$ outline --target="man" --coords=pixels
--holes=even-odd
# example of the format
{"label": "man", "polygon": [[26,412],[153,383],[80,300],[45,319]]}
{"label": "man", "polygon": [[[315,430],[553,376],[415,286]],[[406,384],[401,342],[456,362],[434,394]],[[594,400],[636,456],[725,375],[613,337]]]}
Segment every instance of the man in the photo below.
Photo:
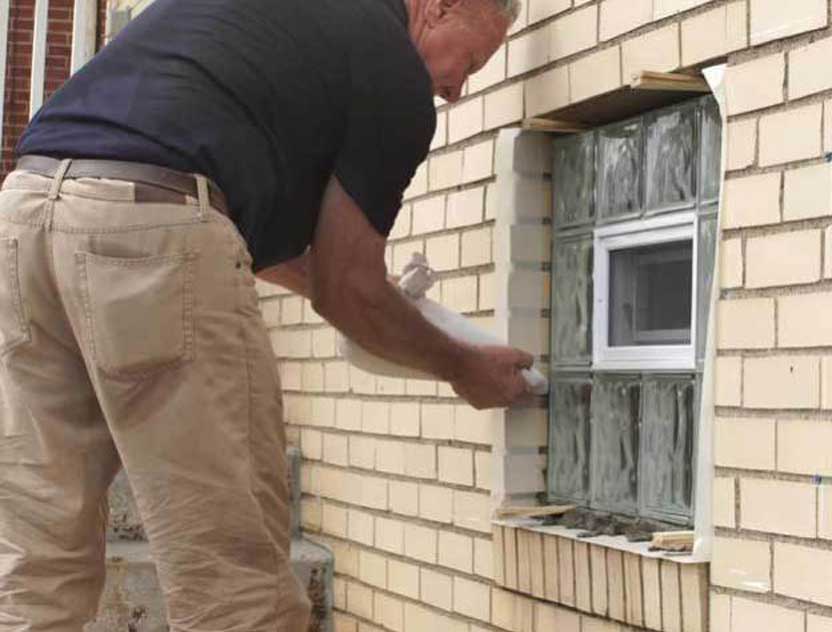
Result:
{"label": "man", "polygon": [[103,579],[106,492],[121,463],[127,472],[156,560],[173,632],[298,632],[305,629],[309,606],[290,571],[288,508],[279,384],[253,286],[253,272],[308,296],[323,317],[373,353],[446,379],[472,406],[507,406],[526,392],[520,372],[533,358],[509,348],[474,348],[455,342],[427,323],[388,282],[382,254],[404,190],[427,151],[435,126],[432,94],[456,101],[467,76],[481,67],[501,44],[518,7],[508,0],[158,0],[56,94],[35,118],[20,141],[18,170],[5,181],[0,206],[0,630],[77,632],[95,613]]}

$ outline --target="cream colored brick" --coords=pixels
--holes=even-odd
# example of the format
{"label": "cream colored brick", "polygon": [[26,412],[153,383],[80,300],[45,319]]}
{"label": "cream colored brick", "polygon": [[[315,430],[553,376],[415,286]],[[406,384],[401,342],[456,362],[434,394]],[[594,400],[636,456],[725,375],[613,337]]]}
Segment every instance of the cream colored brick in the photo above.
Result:
{"label": "cream colored brick", "polygon": [[[433,397],[437,396],[437,382],[430,380],[412,380],[408,379],[406,382],[406,394],[409,396],[413,396],[417,397],[422,396],[428,396]],[[437,300],[438,295],[429,295],[427,296],[433,300]]]}
{"label": "cream colored brick", "polygon": [[378,434],[387,434],[389,431],[390,406],[388,402],[378,401],[366,401],[362,403],[362,425],[361,427],[364,432]]}
{"label": "cream colored brick", "polygon": [[447,205],[447,228],[455,228],[477,224],[483,221],[484,201],[484,194],[485,190],[482,186],[452,193],[448,196]]}
{"label": "cream colored brick", "polygon": [[717,406],[739,406],[742,402],[742,359],[738,357],[717,357],[715,367],[715,402]]}
{"label": "cream colored brick", "polygon": [[494,571],[493,554],[493,549],[491,540],[480,538],[474,538],[474,573],[487,579],[492,579]]}
{"label": "cream colored brick", "polygon": [[785,356],[783,357],[751,358],[746,359],[744,381],[745,386],[744,397],[744,405],[753,408],[761,408],[778,409],[782,408],[811,409],[818,408],[820,404],[820,358],[801,356]]}
{"label": "cream colored brick", "polygon": [[776,605],[734,597],[732,601],[732,617],[733,623],[732,632],[759,632],[763,630],[769,630],[781,632],[803,632],[805,614],[799,611],[786,609]]}
{"label": "cream colored brick", "polygon": [[461,241],[461,263],[462,267],[485,265],[492,263],[492,230],[489,226],[477,229],[468,231],[462,234]]}
{"label": "cream colored brick", "polygon": [[325,390],[329,392],[343,393],[348,391],[349,387],[349,371],[348,366],[345,362],[337,361],[324,363],[324,368]]}
{"label": "cream colored brick", "polygon": [[474,474],[473,451],[469,449],[462,449],[440,446],[438,449],[439,471],[439,480],[448,483],[466,486],[473,486],[474,482]]}
{"label": "cream colored brick", "polygon": [[569,65],[570,95],[570,101],[574,103],[615,90],[622,85],[620,48],[616,46],[583,57]]}
{"label": "cream colored brick", "polygon": [[746,418],[716,419],[714,430],[714,459],[717,466],[745,469],[762,470],[775,470],[775,445],[776,423],[773,419]]}
{"label": "cream colored brick", "polygon": [[785,172],[783,216],[786,221],[792,221],[827,216],[832,214],[832,165],[823,162],[823,164]]}
{"label": "cream colored brick", "polygon": [[373,546],[374,540],[374,520],[372,515],[356,510],[350,509],[348,513],[348,535],[349,539],[359,542],[368,546]]}
{"label": "cream colored brick", "polygon": [[816,516],[815,487],[809,484],[767,480],[743,479],[740,484],[741,504],[741,526],[745,529],[811,538],[816,536]]}
{"label": "cream colored brick", "polygon": [[301,429],[301,448],[304,459],[319,460],[322,458],[322,435],[320,431],[308,429]]}
{"label": "cream colored brick", "polygon": [[444,573],[437,572],[423,567],[420,572],[421,580],[421,587],[420,598],[423,603],[448,611],[453,611],[453,577]]}
{"label": "cream colored brick", "polygon": [[495,273],[490,272],[479,275],[479,309],[483,311],[496,309],[496,297],[495,295],[497,282]]}
{"label": "cream colored brick", "polygon": [[493,455],[489,452],[485,452],[477,451],[475,455],[476,486],[483,489],[490,490],[492,485],[492,467]]}
{"label": "cream colored brick", "polygon": [[453,436],[456,440],[485,445],[490,445],[493,440],[493,423],[494,417],[492,411],[479,411],[465,404],[455,406],[454,432]]}
{"label": "cream colored brick", "polygon": [[584,615],[581,617],[582,621],[581,632],[624,632],[624,627],[620,624],[615,622]]}
{"label": "cream colored brick", "polygon": [[450,524],[453,520],[454,499],[452,490],[444,487],[440,487],[431,485],[421,484],[419,490],[419,513],[420,517],[437,522],[446,523]]}
{"label": "cream colored brick", "polygon": [[832,306],[832,293],[821,293],[785,296],[778,299],[778,330],[779,346],[787,348],[792,347],[811,347],[832,346],[832,323],[827,322],[826,318],[818,318],[818,314],[826,314]]}
{"label": "cream colored brick", "polygon": [[832,452],[827,447],[832,444],[832,424],[824,421],[790,420],[780,420],[778,424],[778,451],[777,466],[779,471],[798,474],[832,476]]}
{"label": "cream colored brick", "polygon": [[307,393],[324,391],[324,369],[322,364],[317,362],[308,362],[303,364],[302,371],[302,382],[303,390]]}
{"label": "cream colored brick", "polygon": [[832,606],[832,552],[825,550],[784,543],[774,542],[774,591],[782,595],[827,606]]}
{"label": "cream colored brick", "polygon": [[455,143],[475,135],[483,131],[484,127],[484,102],[482,98],[478,97],[453,106],[449,112],[449,129],[448,131],[449,143]]}
{"label": "cream colored brick", "polygon": [[420,570],[418,566],[392,559],[388,559],[388,588],[390,591],[415,600],[419,600],[419,574]]}
{"label": "cream colored brick", "polygon": [[391,434],[400,436],[413,437],[418,437],[420,433],[420,409],[418,403],[414,402],[396,402],[391,404],[390,415],[390,428]]}
{"label": "cream colored brick", "polygon": [[718,349],[767,349],[775,346],[775,300],[764,298],[762,299],[728,300],[720,301],[718,305]]}
{"label": "cream colored brick", "polygon": [[779,223],[780,219],[780,200],[781,176],[780,172],[760,175],[730,179],[725,182],[723,228],[735,228]]}
{"label": "cream colored brick", "polygon": [[291,391],[297,391],[301,390],[302,384],[302,367],[300,363],[294,362],[280,362],[280,370],[281,382],[284,390]]}
{"label": "cream colored brick", "polygon": [[722,242],[720,252],[720,263],[719,267],[720,281],[720,286],[725,289],[730,288],[743,287],[744,266],[741,239],[730,239]]}
{"label": "cream colored brick", "polygon": [[319,531],[322,526],[322,509],[320,501],[314,498],[305,498],[301,500],[300,507],[301,523],[304,529],[311,531]]}
{"label": "cream colored brick", "polygon": [[350,399],[339,399],[336,403],[336,427],[345,430],[361,430],[361,414],[362,402]]}
{"label": "cream colored brick", "polygon": [[273,299],[271,300],[261,300],[259,303],[260,309],[265,323],[268,328],[273,328],[280,325],[280,300]]}
{"label": "cream colored brick", "polygon": [[812,614],[808,614],[808,623],[807,632],[832,632],[832,618],[823,617]]}
{"label": "cream colored brick", "polygon": [[284,299],[281,303],[281,307],[280,312],[282,325],[289,325],[300,324],[302,321],[302,310],[303,298],[299,296],[291,296]]}
{"label": "cream colored brick", "polygon": [[459,234],[451,234],[431,238],[426,241],[426,255],[431,266],[438,271],[442,271],[456,269],[459,265]]}
{"label": "cream colored brick", "polygon": [[350,613],[370,619],[372,619],[373,613],[373,591],[369,588],[350,581],[347,585],[347,608]]}
{"label": "cream colored brick", "polygon": [[735,516],[735,479],[731,478],[718,477],[714,479],[713,494],[713,519],[716,526],[731,528],[735,528],[736,521]]}
{"label": "cream colored brick", "polygon": [[771,570],[771,555],[770,544],[766,542],[715,537],[713,543],[711,570],[711,581],[714,585],[743,590],[749,592],[765,593],[771,590],[770,574]]}
{"label": "cream colored brick", "polygon": [[328,463],[344,466],[348,466],[348,437],[345,435],[326,433],[323,437],[323,460]]}
{"label": "cream colored brick", "polygon": [[826,101],[824,104],[824,150],[827,152],[832,152],[832,101]]}
{"label": "cream colored brick", "polygon": [[748,38],[745,0],[727,4],[712,10],[687,19],[682,22],[682,65],[687,66],[723,56],[728,53],[746,47]]}
{"label": "cream colored brick", "polygon": [[430,145],[430,150],[432,151],[448,145],[448,114],[447,110],[442,112],[437,112],[437,123],[433,138]]}
{"label": "cream colored brick", "polygon": [[469,580],[459,577],[454,577],[454,585],[453,589],[454,595],[454,611],[463,615],[476,619],[488,622],[490,619],[490,606],[491,590],[489,584]]}
{"label": "cream colored brick", "polygon": [[789,58],[789,99],[796,99],[832,88],[832,77],[827,73],[818,71],[819,68],[825,67],[832,56],[832,39],[831,37],[791,51]]}
{"label": "cream colored brick", "polygon": [[384,630],[389,630],[393,632],[404,632],[404,603],[400,600],[394,597],[378,592],[375,595],[375,621],[383,626]]}
{"label": "cream colored brick", "polygon": [[[380,395],[405,395],[406,391],[404,378],[398,378],[383,376],[376,376],[376,393]],[[398,434],[396,431],[392,430],[392,426],[390,431],[394,434]]]}
{"label": "cream colored brick", "polygon": [[759,163],[762,167],[816,157],[822,153],[821,127],[823,114],[823,105],[818,103],[804,107],[761,117],[759,130],[760,138]]}
{"label": "cream colored brick", "polygon": [[493,173],[494,141],[488,140],[465,148],[464,153],[464,160],[462,183],[470,183],[492,177]]}
{"label": "cream colored brick", "polygon": [[499,89],[486,95],[484,101],[484,129],[489,130],[515,123],[523,118],[524,109],[523,94],[524,87],[522,82],[517,82]]}
{"label": "cream colored brick", "polygon": [[528,79],[524,82],[525,98],[525,115],[532,117],[549,112],[567,105],[570,99],[569,74],[567,67],[557,67]]}
{"label": "cream colored brick", "polygon": [[438,563],[443,566],[467,573],[469,574],[473,572],[473,540],[471,537],[447,531],[440,531],[438,545]]}
{"label": "cream colored brick", "polygon": [[772,2],[768,0],[750,0],[751,20],[750,19],[751,30],[750,37],[752,46],[779,39],[827,26],[827,3],[823,0],[795,0],[788,2]]}
{"label": "cream colored brick", "polygon": [[553,631],[562,632],[581,632],[581,627],[580,614],[563,608],[560,608],[544,603],[539,602],[535,604],[535,630],[543,632]]}
{"label": "cream colored brick", "polygon": [[509,41],[508,46],[508,78],[522,74],[546,64],[549,60],[549,46],[548,29],[540,28],[526,33]]}
{"label": "cream colored brick", "polygon": [[622,45],[623,78],[626,83],[638,72],[646,70],[650,71],[667,72],[677,69],[680,64],[680,37],[678,24],[673,24],[664,28],[650,32],[642,36],[625,41]]}
{"label": "cream colored brick", "polygon": [[571,0],[528,0],[529,9],[528,14],[529,24],[533,24],[568,10],[572,5]]}
{"label": "cream colored brick", "polygon": [[376,445],[376,469],[382,472],[394,474],[405,474],[405,464],[406,444],[399,441],[383,441],[379,440]]}
{"label": "cream colored brick", "polygon": [[468,94],[474,94],[480,91],[498,84],[506,78],[507,46],[503,44],[489,60],[483,68],[469,78],[468,85]]}
{"label": "cream colored brick", "polygon": [[[832,225],[824,231],[825,252],[832,252]],[[824,279],[832,278],[832,257],[826,256],[824,263]]]}
{"label": "cream colored brick", "polygon": [[817,282],[821,277],[821,232],[817,230],[805,230],[748,239],[746,247],[746,286],[752,288],[792,285]]}
{"label": "cream colored brick", "polygon": [[403,199],[408,200],[428,192],[428,178],[429,174],[428,163],[424,162],[418,167],[408,187],[403,194]]}
{"label": "cream colored brick", "polygon": [[773,106],[784,101],[785,61],[785,55],[781,53],[753,60],[742,64],[729,66],[726,72],[726,100],[729,116]]}
{"label": "cream colored brick", "polygon": [[388,510],[388,494],[387,479],[367,476],[361,476],[359,485],[360,493],[360,498],[359,503],[364,506],[379,510]]}
{"label": "cream colored brick", "polygon": [[710,632],[731,632],[730,628],[731,624],[731,596],[724,594],[710,593]]}
{"label": "cream colored brick", "polygon": [[453,491],[453,521],[456,526],[485,533],[491,533],[491,521],[492,509],[490,496],[481,493]]}
{"label": "cream colored brick", "polygon": [[436,478],[436,448],[433,444],[411,443],[407,443],[404,447],[402,459],[404,464],[404,473],[409,476],[418,478],[431,479]]}
{"label": "cream colored brick", "polygon": [[330,327],[325,329],[315,330],[312,334],[312,348],[314,357],[323,358],[331,358],[336,355],[335,330]]}
{"label": "cream colored brick", "polygon": [[396,513],[408,516],[414,516],[418,515],[418,484],[410,482],[392,480],[389,482],[390,504],[391,510]]}
{"label": "cream colored brick", "polygon": [[752,119],[729,123],[728,128],[728,148],[727,167],[728,171],[744,169],[753,165],[756,160],[757,128],[757,121]]}
{"label": "cream colored brick", "polygon": [[651,21],[653,17],[653,0],[604,0],[601,5],[600,24],[600,39],[604,41],[633,30]]}
{"label": "cream colored brick", "polygon": [[550,26],[550,56],[553,61],[564,58],[593,47],[597,44],[598,34],[598,7],[594,4],[588,7],[573,12],[554,21]]}
{"label": "cream colored brick", "polygon": [[435,564],[437,560],[437,542],[438,532],[433,529],[410,523],[405,523],[405,556],[427,563]]}
{"label": "cream colored brick", "polygon": [[465,277],[458,277],[446,280],[441,282],[442,304],[447,308],[460,313],[477,312],[478,298],[477,276],[467,276]]}
{"label": "cream colored brick", "polygon": [[381,555],[362,550],[359,554],[359,577],[362,582],[366,583],[378,588],[385,588],[387,583],[386,574],[386,558]]}
{"label": "cream colored brick", "polygon": [[463,166],[463,152],[458,150],[437,155],[432,155],[429,161],[429,172],[430,190],[435,191],[455,186],[462,180]]}
{"label": "cream colored brick", "polygon": [[347,510],[342,507],[323,502],[322,511],[322,528],[323,532],[334,536],[347,537]]}
{"label": "cream colored brick", "polygon": [[421,405],[421,415],[422,437],[426,439],[436,439],[443,440],[452,439],[454,435],[454,416],[455,406],[448,404],[426,404]]}
{"label": "cream colored brick", "polygon": [[349,371],[350,388],[352,392],[359,394],[370,395],[375,394],[376,377],[372,374],[362,370],[354,366],[350,366]]}
{"label": "cream colored brick", "polygon": [[413,205],[412,229],[413,235],[418,235],[438,231],[444,229],[445,217],[445,209],[446,195],[438,195],[416,201]]}

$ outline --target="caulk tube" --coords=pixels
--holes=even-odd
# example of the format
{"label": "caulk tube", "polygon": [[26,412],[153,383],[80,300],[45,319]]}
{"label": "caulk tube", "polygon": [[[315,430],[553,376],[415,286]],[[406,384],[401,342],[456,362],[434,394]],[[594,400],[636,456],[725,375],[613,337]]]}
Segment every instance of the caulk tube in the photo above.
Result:
{"label": "caulk tube", "polygon": [[[416,253],[407,268],[398,285],[405,295],[426,320],[455,340],[474,346],[505,346],[505,342],[471,323],[463,316],[424,296],[424,293],[434,284],[434,275],[423,255]],[[390,377],[430,380],[437,378],[420,370],[408,368],[375,356],[344,336],[339,336],[338,346],[340,354],[352,365],[369,373]],[[549,389],[548,381],[535,367],[521,371],[531,392],[536,395],[546,395]]]}

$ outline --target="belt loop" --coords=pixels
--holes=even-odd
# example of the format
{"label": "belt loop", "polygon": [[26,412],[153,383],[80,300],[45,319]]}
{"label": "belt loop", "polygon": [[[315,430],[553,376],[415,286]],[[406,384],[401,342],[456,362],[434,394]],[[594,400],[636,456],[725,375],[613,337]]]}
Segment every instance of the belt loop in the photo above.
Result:
{"label": "belt loop", "polygon": [[199,208],[199,219],[202,221],[206,221],[208,214],[208,210],[210,207],[210,197],[207,179],[202,175],[198,174],[194,174],[197,184]]}
{"label": "belt loop", "polygon": [[64,178],[72,162],[72,159],[63,159],[61,162],[56,172],[51,185],[48,198],[49,200],[53,201],[58,199]]}

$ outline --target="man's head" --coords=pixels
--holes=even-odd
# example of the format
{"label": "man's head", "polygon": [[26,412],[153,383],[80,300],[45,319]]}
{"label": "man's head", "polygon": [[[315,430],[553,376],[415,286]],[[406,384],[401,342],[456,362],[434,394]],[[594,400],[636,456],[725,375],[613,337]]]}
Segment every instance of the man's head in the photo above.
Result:
{"label": "man's head", "polygon": [[465,80],[484,65],[505,40],[508,29],[517,17],[520,7],[520,0],[408,0],[411,36],[431,75],[435,94],[451,102],[458,100]]}

